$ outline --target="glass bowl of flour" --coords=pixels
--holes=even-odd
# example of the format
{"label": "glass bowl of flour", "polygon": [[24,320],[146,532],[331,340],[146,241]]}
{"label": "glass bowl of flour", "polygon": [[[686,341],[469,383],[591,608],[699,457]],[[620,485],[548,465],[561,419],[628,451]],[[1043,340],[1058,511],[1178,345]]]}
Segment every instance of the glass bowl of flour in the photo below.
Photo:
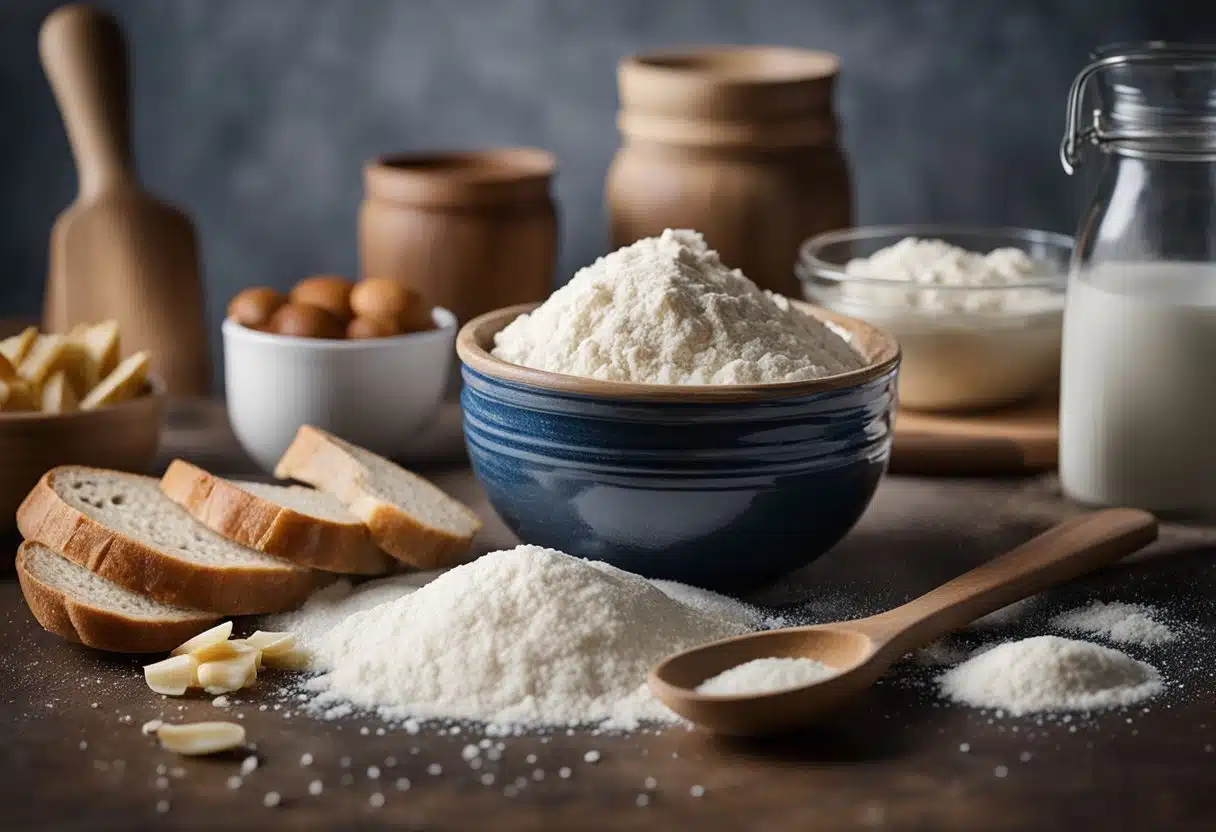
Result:
{"label": "glass bowl of flour", "polygon": [[985,409],[1009,405],[1052,391],[1058,382],[1066,277],[1074,240],[1067,235],[1028,229],[989,229],[928,225],[909,225],[852,229],[823,233],[803,243],[797,268],[806,299],[836,312],[865,320],[896,336],[904,353],[899,385],[900,404],[911,409],[940,411]]}

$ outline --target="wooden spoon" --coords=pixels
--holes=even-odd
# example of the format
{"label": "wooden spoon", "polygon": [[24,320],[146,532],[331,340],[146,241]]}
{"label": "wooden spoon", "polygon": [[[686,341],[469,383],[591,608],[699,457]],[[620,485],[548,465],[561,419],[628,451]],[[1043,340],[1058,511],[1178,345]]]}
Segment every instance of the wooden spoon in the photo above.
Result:
{"label": "wooden spoon", "polygon": [[77,324],[116,318],[120,324],[124,351],[150,350],[153,371],[164,379],[171,394],[196,395],[208,392],[210,368],[203,311],[203,290],[194,228],[187,215],[145,193],[136,179],[130,141],[127,62],[121,28],[112,16],[87,6],[71,5],[59,8],[45,20],[40,33],[40,56],[65,123],[79,175],[79,197],[56,221],[51,235],[44,324],[49,331],[66,331]]}
{"label": "wooden spoon", "polygon": [[[651,671],[649,682],[652,692],[674,712],[712,732],[743,736],[767,734],[806,726],[868,687],[901,656],[1004,606],[1115,561],[1153,542],[1157,535],[1157,522],[1151,514],[1131,509],[1109,509],[1068,520],[1024,544],[906,604],[882,614],[844,622],[760,632],[711,643],[668,657]],[[813,658],[842,672],[814,684],[772,693],[728,696],[698,694],[695,687],[721,672],[752,660],[772,657]]]}

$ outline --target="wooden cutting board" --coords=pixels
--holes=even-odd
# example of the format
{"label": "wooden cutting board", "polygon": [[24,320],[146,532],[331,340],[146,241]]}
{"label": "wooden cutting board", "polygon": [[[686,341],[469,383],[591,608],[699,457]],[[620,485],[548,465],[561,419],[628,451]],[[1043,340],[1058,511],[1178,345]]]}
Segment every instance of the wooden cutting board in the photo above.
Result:
{"label": "wooden cutting board", "polygon": [[948,476],[984,476],[1025,475],[1054,470],[1057,464],[1059,411],[1057,399],[1052,399],[1017,407],[973,414],[932,413],[902,410],[897,414],[891,468],[891,473]]}

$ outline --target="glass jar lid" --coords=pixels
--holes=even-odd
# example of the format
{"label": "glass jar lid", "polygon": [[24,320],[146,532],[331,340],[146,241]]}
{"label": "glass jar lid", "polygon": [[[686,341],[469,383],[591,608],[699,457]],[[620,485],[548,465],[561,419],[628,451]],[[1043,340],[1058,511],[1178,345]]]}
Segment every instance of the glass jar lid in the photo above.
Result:
{"label": "glass jar lid", "polygon": [[[1115,44],[1097,50],[1070,86],[1067,108],[1065,133],[1060,152],[1062,165],[1069,174],[1082,163],[1084,147],[1087,143],[1126,154],[1185,160],[1216,158],[1216,45],[1157,42]],[[1097,106],[1092,111],[1092,123],[1082,128],[1083,112],[1091,81],[1094,85]]]}

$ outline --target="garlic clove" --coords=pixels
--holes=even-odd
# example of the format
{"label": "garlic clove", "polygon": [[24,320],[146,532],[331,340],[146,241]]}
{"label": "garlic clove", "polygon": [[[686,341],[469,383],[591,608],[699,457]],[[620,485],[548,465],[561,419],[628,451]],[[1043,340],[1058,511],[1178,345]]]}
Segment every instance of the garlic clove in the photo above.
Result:
{"label": "garlic clove", "polygon": [[244,727],[238,724],[229,722],[201,722],[185,724],[163,724],[157,728],[156,733],[162,747],[167,750],[181,755],[194,756],[211,754],[234,749],[244,744],[246,735]]}
{"label": "garlic clove", "polygon": [[144,667],[145,682],[155,692],[165,695],[180,696],[195,682],[198,662],[192,655],[178,655]]}
{"label": "garlic clove", "polygon": [[234,624],[230,621],[225,621],[189,639],[171,652],[172,657],[192,653],[215,644],[226,641],[231,635]]}

